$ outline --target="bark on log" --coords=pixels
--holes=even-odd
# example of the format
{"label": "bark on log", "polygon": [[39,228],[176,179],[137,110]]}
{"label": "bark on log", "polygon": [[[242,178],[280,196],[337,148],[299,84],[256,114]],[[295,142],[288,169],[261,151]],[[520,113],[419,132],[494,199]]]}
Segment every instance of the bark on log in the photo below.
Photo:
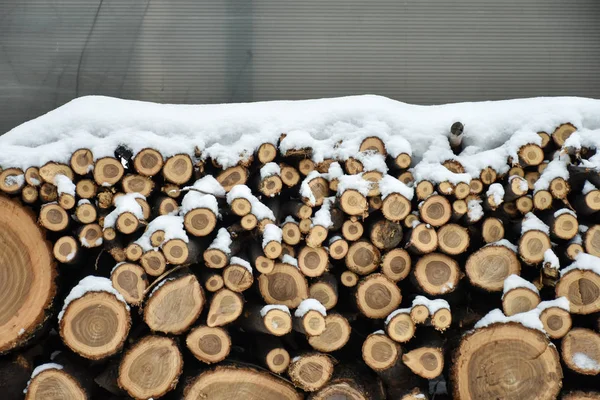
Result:
{"label": "bark on log", "polygon": [[308,392],[313,392],[320,389],[330,380],[333,373],[333,363],[328,356],[318,353],[304,354],[293,359],[288,369],[288,373],[294,385]]}
{"label": "bark on log", "polygon": [[444,357],[442,349],[434,347],[421,347],[405,353],[402,357],[402,362],[411,369],[411,371],[417,375],[430,380],[435,378],[441,374],[444,367]]}
{"label": "bark on log", "polygon": [[251,305],[244,308],[240,324],[246,330],[254,332],[258,332],[274,336],[282,336],[291,332],[292,328],[292,318],[289,312],[276,308],[265,307],[258,305]]}

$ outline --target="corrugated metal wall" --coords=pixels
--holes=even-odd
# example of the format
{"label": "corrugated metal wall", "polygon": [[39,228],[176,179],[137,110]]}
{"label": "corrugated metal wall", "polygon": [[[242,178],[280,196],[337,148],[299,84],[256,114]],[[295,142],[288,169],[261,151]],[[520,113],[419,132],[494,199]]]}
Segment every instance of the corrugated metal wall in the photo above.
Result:
{"label": "corrugated metal wall", "polygon": [[207,103],[324,97],[368,93],[380,94],[407,102],[424,104],[550,95],[600,96],[600,0],[302,0],[0,0],[0,133],[84,94],[99,94],[161,102],[188,103]]}

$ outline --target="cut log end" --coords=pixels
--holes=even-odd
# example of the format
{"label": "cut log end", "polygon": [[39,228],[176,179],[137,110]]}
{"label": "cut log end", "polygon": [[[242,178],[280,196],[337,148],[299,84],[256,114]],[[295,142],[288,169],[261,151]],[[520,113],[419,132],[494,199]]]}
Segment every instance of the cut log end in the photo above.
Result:
{"label": "cut log end", "polygon": [[[166,268],[166,261],[165,257],[161,251],[157,250],[151,250],[142,254],[140,259],[140,263],[148,275],[156,277],[161,275],[165,272]],[[129,246],[126,253],[129,255]],[[135,248],[130,250],[135,251]],[[141,253],[141,247],[140,250]]]}
{"label": "cut log end", "polygon": [[341,283],[346,287],[354,287],[358,284],[359,278],[359,276],[355,273],[351,271],[343,271],[341,275]]}
{"label": "cut log end", "polygon": [[64,263],[70,263],[74,261],[79,251],[78,243],[74,237],[68,236],[63,236],[55,242],[53,250],[53,254],[57,261]]}
{"label": "cut log end", "polygon": [[345,258],[346,265],[349,270],[360,275],[367,275],[373,272],[378,268],[381,257],[380,251],[371,242],[363,240],[363,241],[354,242],[350,247]]}
{"label": "cut log end", "polygon": [[340,201],[340,206],[343,211],[347,214],[351,216],[362,216],[367,212],[368,208],[368,202],[365,196],[353,189],[348,189],[341,194]]}
{"label": "cut log end", "polygon": [[247,368],[228,367],[220,366],[213,370],[207,371],[201,374],[187,385],[185,389],[183,399],[188,400],[208,399],[215,400],[229,400],[238,397],[242,392],[247,400],[300,400],[304,397],[298,393],[291,384],[268,373],[262,372]]}
{"label": "cut log end", "polygon": [[570,303],[570,313],[581,314],[586,315],[600,311],[600,276],[590,270],[584,270],[574,269],[561,276],[555,288],[557,297],[566,297]]}
{"label": "cut log end", "polygon": [[518,154],[520,162],[523,166],[536,166],[542,163],[544,159],[544,153],[541,147],[535,144],[527,144],[518,149]]}
{"label": "cut log end", "polygon": [[135,306],[140,305],[144,298],[144,294],[148,286],[148,280],[144,269],[136,264],[128,263],[124,263],[117,266],[111,273],[111,281],[113,286],[123,296],[127,303]]}
{"label": "cut log end", "polygon": [[382,371],[391,368],[398,360],[401,355],[400,346],[384,334],[370,334],[363,343],[362,350],[362,356],[365,363],[372,369],[376,371]]}
{"label": "cut log end", "polygon": [[427,293],[431,295],[440,295],[454,291],[462,275],[457,262],[451,257],[438,253],[432,253],[421,257],[415,266],[414,273],[416,279],[422,289]]}
{"label": "cut log end", "polygon": [[262,318],[262,323],[264,327],[265,331],[275,336],[282,336],[287,334],[291,332],[292,328],[292,319],[289,313],[282,310],[276,309],[270,309]]}
{"label": "cut log end", "polygon": [[382,273],[395,282],[401,281],[407,277],[411,269],[411,258],[407,251],[400,249],[392,249],[383,256],[383,260],[381,266]]}
{"label": "cut log end", "polygon": [[425,254],[433,252],[438,246],[438,240],[437,233],[434,228],[426,224],[421,223],[414,227],[410,234],[409,243],[408,241],[407,248],[417,254]]}
{"label": "cut log end", "polygon": [[303,390],[310,392],[316,391],[323,387],[331,378],[333,371],[333,363],[328,356],[316,353],[312,354],[303,355],[295,359],[289,366],[288,373],[292,381],[295,385]]}
{"label": "cut log end", "polygon": [[574,328],[567,333],[563,339],[561,348],[562,358],[568,368],[580,374],[587,375],[596,375],[600,374],[600,334],[589,329],[581,328]]}
{"label": "cut log end", "polygon": [[346,256],[349,249],[349,245],[346,240],[339,238],[341,239],[336,240],[329,245],[329,255],[332,259],[337,260],[343,259]]}
{"label": "cut log end", "polygon": [[366,316],[370,318],[384,318],[398,307],[402,298],[400,290],[394,282],[382,274],[371,274],[361,281],[358,285],[355,296],[359,310]]}
{"label": "cut log end", "polygon": [[63,370],[53,368],[44,370],[30,380],[27,388],[25,398],[27,400],[59,399],[86,400],[90,397],[75,377]]}
{"label": "cut log end", "polygon": [[217,221],[216,215],[210,210],[206,208],[197,208],[186,213],[184,217],[184,225],[187,232],[194,236],[201,237],[207,236],[215,229]]}
{"label": "cut log end", "polygon": [[540,315],[540,319],[548,336],[553,339],[559,339],[563,337],[571,330],[572,324],[572,319],[570,313],[567,311],[558,307],[551,307],[544,310]]}
{"label": "cut log end", "polygon": [[253,285],[254,279],[252,273],[244,266],[235,264],[231,264],[223,270],[223,277],[224,285],[229,289],[235,292],[240,293],[248,289]]}
{"label": "cut log end", "polygon": [[41,207],[39,218],[39,222],[42,226],[51,231],[55,232],[59,232],[64,230],[68,227],[69,221],[68,215],[64,209],[57,204],[47,204]]}
{"label": "cut log end", "polygon": [[486,243],[491,243],[496,242],[504,238],[504,234],[505,234],[503,222],[498,218],[492,217],[484,219],[481,230],[483,239]]}
{"label": "cut log end", "polygon": [[327,268],[328,264],[328,252],[322,247],[311,248],[313,247],[303,246],[298,255],[298,267],[306,277],[317,277],[323,275]]}
{"label": "cut log end", "polygon": [[300,303],[300,302],[308,297],[308,284],[305,277],[297,267],[287,264],[281,263],[277,263],[270,274],[263,274],[258,278],[260,293],[267,304],[282,304],[295,309]]}
{"label": "cut log end", "polygon": [[505,279],[512,274],[520,275],[520,263],[515,253],[511,250],[503,246],[495,246],[494,245],[484,247],[471,255],[468,259],[465,268],[467,276],[473,285],[488,291],[502,291]]}
{"label": "cut log end", "polygon": [[168,182],[177,185],[182,185],[186,183],[191,179],[193,172],[193,162],[189,156],[185,154],[179,154],[170,157],[166,160],[162,168],[163,175]]}
{"label": "cut log end", "polygon": [[394,316],[386,325],[386,332],[389,337],[393,340],[399,343],[405,343],[409,341],[414,337],[416,331],[416,327],[414,322],[411,317],[409,313],[399,313]]}
{"label": "cut log end", "polygon": [[133,166],[137,173],[144,176],[151,177],[159,173],[163,167],[163,158],[161,154],[157,151],[153,149],[148,148],[140,151],[135,157],[133,161]]}
{"label": "cut log end", "polygon": [[537,307],[541,300],[538,293],[535,292],[528,288],[519,287],[510,290],[503,295],[502,302],[502,306],[505,316],[511,316],[520,313],[529,311]]}
{"label": "cut log end", "polygon": [[73,351],[85,358],[93,360],[103,359],[120,351],[123,346],[131,325],[131,320],[129,312],[125,304],[114,295],[106,292],[89,292],[81,297],[69,303],[59,324],[59,333],[65,344]]}
{"label": "cut log end", "polygon": [[138,399],[158,398],[175,388],[183,368],[183,359],[175,340],[166,337],[156,336],[148,336],[138,341],[128,350],[121,360],[118,373],[118,385],[132,397]]}
{"label": "cut log end", "polygon": [[186,339],[186,346],[197,359],[207,364],[211,364],[219,362],[223,360],[228,356],[231,349],[231,339],[226,330],[220,327],[210,327],[202,325],[195,328],[189,333]]}
{"label": "cut log end", "polygon": [[242,313],[243,309],[243,297],[237,293],[225,288],[223,288],[214,294],[211,300],[210,306],[207,317],[207,325],[210,327],[224,326],[231,322],[235,321]]}
{"label": "cut log end", "polygon": [[402,360],[405,365],[411,369],[411,371],[417,375],[426,379],[433,379],[437,377],[442,373],[444,365],[444,356],[442,351],[440,348],[430,347],[421,347],[423,348],[418,348],[406,353],[402,356]]}
{"label": "cut log end", "polygon": [[309,337],[308,342],[315,350],[323,352],[330,352],[338,350],[344,347],[347,343],[350,337],[351,331],[351,327],[347,319],[338,314],[330,314],[325,317],[325,330],[319,335]]}
{"label": "cut log end", "polygon": [[519,245],[518,250],[522,260],[526,263],[532,265],[540,263],[544,260],[544,255],[545,251],[551,248],[550,238],[544,232],[536,230],[531,230],[524,233],[519,241]]}
{"label": "cut log end", "polygon": [[420,214],[423,221],[433,226],[438,227],[443,225],[448,222],[452,214],[451,204],[445,197],[438,195],[432,195],[426,199],[420,208]]}
{"label": "cut log end", "polygon": [[35,222],[33,215],[27,209],[5,197],[0,196],[0,253],[0,265],[5,266],[4,271],[10,270],[0,281],[0,291],[4,300],[0,303],[0,353],[1,354],[23,344],[38,330],[46,319],[46,311],[50,306],[56,291],[55,280],[56,272],[51,249],[42,232]]}
{"label": "cut log end", "polygon": [[95,182],[100,186],[113,186],[120,181],[124,173],[124,169],[121,163],[116,159],[112,157],[105,157],[96,161],[93,173]]}
{"label": "cut log end", "polygon": [[348,219],[343,223],[342,228],[342,234],[345,239],[349,241],[355,241],[359,239],[363,234],[364,228],[361,222]]}
{"label": "cut log end", "polygon": [[[454,383],[454,399],[482,398],[545,399],[556,399],[562,385],[562,372],[557,350],[550,343],[543,333],[526,328],[517,323],[491,325],[486,328],[476,330],[463,337],[453,364],[452,376]],[[511,377],[511,384],[499,386],[492,382],[494,376],[504,376],[508,373]],[[478,371],[489,371],[482,378]]]}
{"label": "cut log end", "polygon": [[445,224],[437,231],[439,248],[445,253],[451,255],[456,255],[464,253],[470,245],[470,237],[467,229],[456,224]]}
{"label": "cut log end", "polygon": [[194,275],[189,274],[173,279],[169,279],[154,291],[151,294],[144,306],[144,320],[149,327],[154,331],[173,334],[180,334],[188,330],[191,325],[196,321],[202,311],[205,301],[204,293],[198,281]]}

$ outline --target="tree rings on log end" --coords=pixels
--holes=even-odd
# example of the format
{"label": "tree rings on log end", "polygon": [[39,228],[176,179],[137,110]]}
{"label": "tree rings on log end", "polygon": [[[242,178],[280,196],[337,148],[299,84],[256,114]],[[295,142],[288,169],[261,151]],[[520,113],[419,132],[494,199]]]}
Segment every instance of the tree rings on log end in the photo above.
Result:
{"label": "tree rings on log end", "polygon": [[491,292],[503,290],[504,280],[512,274],[520,275],[521,266],[516,254],[509,248],[502,246],[491,245],[485,247],[470,255],[465,266],[466,273],[471,283],[475,286]]}
{"label": "tree rings on log end", "polygon": [[570,331],[572,326],[572,319],[569,312],[559,307],[549,307],[542,311],[540,315],[540,319],[548,336],[553,339],[560,339]]}
{"label": "tree rings on log end", "polygon": [[400,290],[395,283],[384,275],[379,273],[369,275],[358,284],[357,290],[355,296],[359,310],[366,316],[370,318],[385,318],[394,310],[399,306],[402,298]]}
{"label": "tree rings on log end", "polygon": [[75,378],[63,370],[54,368],[44,370],[30,380],[26,390],[25,400],[32,400],[63,399],[74,400],[86,400],[90,397]]}
{"label": "tree rings on log end", "polygon": [[558,282],[555,289],[557,298],[564,296],[570,301],[570,312],[576,314],[590,314],[600,311],[600,275],[597,274],[590,270],[573,269],[562,276]]}
{"label": "tree rings on log end", "polygon": [[239,394],[243,393],[243,400],[302,400],[303,396],[289,383],[271,374],[248,368],[240,368],[232,366],[220,366],[212,370],[204,372],[190,382],[185,388],[183,400],[224,400],[241,399]]}
{"label": "tree rings on log end", "polygon": [[26,342],[46,320],[47,316],[46,312],[52,301],[56,291],[55,281],[56,271],[51,249],[42,232],[36,223],[33,214],[27,209],[5,197],[0,195],[0,255],[0,354],[10,350]]}
{"label": "tree rings on log end", "polygon": [[258,278],[260,293],[267,304],[280,304],[288,306],[290,308],[296,308],[302,300],[308,298],[308,284],[305,277],[297,267],[287,264],[281,263],[277,263],[270,274],[263,274]]}
{"label": "tree rings on log end", "polygon": [[350,246],[347,254],[345,258],[345,264],[349,270],[360,275],[367,275],[376,270],[379,266],[381,255],[379,250],[371,242],[364,240],[353,242]]}
{"label": "tree rings on log end", "polygon": [[173,279],[169,279],[163,284],[151,293],[150,297],[146,300],[144,308],[144,320],[149,327],[154,331],[173,334],[180,334],[186,331],[197,319],[202,311],[205,301],[203,289],[194,275],[190,274]]}
{"label": "tree rings on log end", "polygon": [[118,374],[118,385],[132,397],[138,399],[158,398],[175,388],[183,368],[183,358],[175,341],[170,338],[151,335],[138,341],[126,352],[121,361]]}
{"label": "tree rings on log end", "polygon": [[362,356],[365,363],[372,369],[376,371],[382,371],[388,369],[393,366],[401,355],[401,351],[400,346],[384,334],[370,334],[363,343],[362,350]]}
{"label": "tree rings on log end", "polygon": [[569,369],[585,375],[600,375],[600,334],[589,329],[581,328],[574,328],[568,332],[562,341],[561,351],[563,360]]}
{"label": "tree rings on log end", "polygon": [[73,351],[85,358],[96,360],[102,359],[112,355],[121,350],[129,332],[131,324],[129,311],[124,303],[113,294],[106,292],[88,292],[84,295],[74,300],[68,304],[59,323],[59,333],[65,344]]}
{"label": "tree rings on log end", "polygon": [[141,304],[144,298],[145,291],[148,286],[148,280],[144,269],[137,264],[127,263],[122,263],[115,267],[111,273],[111,281],[114,288],[123,296],[127,303],[136,306]]}
{"label": "tree rings on log end", "polygon": [[294,385],[306,391],[310,392],[319,390],[330,380],[333,373],[334,365],[330,358],[326,355],[318,353],[313,353],[300,356],[294,359],[289,366],[288,373]]}
{"label": "tree rings on log end", "polygon": [[[563,375],[557,350],[543,333],[515,323],[495,324],[488,327],[475,330],[463,337],[457,351],[451,374],[455,399],[486,399],[497,398],[517,400],[547,400],[556,399],[561,387]],[[507,381],[498,381],[496,377],[506,377]],[[486,371],[485,375],[480,373]]]}
{"label": "tree rings on log end", "polygon": [[350,337],[351,327],[347,319],[340,315],[334,313],[332,314],[328,314],[325,318],[325,330],[320,335],[308,337],[308,342],[315,350],[323,352],[330,352],[338,350],[344,347],[347,343]]}
{"label": "tree rings on log end", "polygon": [[420,208],[420,214],[423,221],[435,227],[441,226],[447,223],[452,214],[452,210],[450,202],[444,197],[440,195],[432,195],[424,201]]}
{"label": "tree rings on log end", "polygon": [[202,325],[191,330],[186,339],[186,344],[188,348],[197,359],[207,364],[211,364],[219,362],[225,359],[229,354],[231,347],[231,339],[226,330],[220,327],[210,327]]}
{"label": "tree rings on log end", "polygon": [[452,258],[446,255],[439,253],[430,253],[420,258],[414,269],[414,274],[417,281],[423,290],[430,295],[440,295],[454,291],[462,275],[457,262]]}

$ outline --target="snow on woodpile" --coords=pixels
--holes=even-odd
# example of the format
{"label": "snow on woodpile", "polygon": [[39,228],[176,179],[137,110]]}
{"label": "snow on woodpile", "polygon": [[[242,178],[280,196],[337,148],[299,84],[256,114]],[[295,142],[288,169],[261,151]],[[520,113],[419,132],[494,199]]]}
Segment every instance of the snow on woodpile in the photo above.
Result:
{"label": "snow on woodpile", "polygon": [[230,255],[231,251],[230,247],[233,242],[231,236],[229,232],[226,228],[220,228],[217,233],[216,238],[210,243],[209,249],[216,249],[222,251],[225,255]]}
{"label": "snow on woodpile", "polygon": [[586,354],[578,352],[572,355],[572,362],[580,369],[587,372],[596,373],[600,373],[600,360],[595,360],[590,357]]}
{"label": "snow on woodpile", "polygon": [[144,196],[138,193],[129,193],[120,196],[116,198],[115,202],[115,206],[114,210],[105,217],[104,222],[104,228],[112,228],[114,227],[119,216],[124,213],[128,212],[134,215],[137,219],[142,220],[144,219],[143,212],[141,205],[135,199],[140,199],[145,200]]}
{"label": "snow on woodpile", "polygon": [[487,244],[485,247],[490,246],[502,246],[507,248],[511,250],[516,253],[518,252],[518,247],[506,239],[501,239],[501,240]]}
{"label": "snow on woodpile", "polygon": [[600,258],[586,253],[580,253],[575,257],[575,261],[567,267],[562,269],[560,272],[562,276],[571,271],[576,269],[583,270],[589,270],[593,272],[598,275],[600,275]]}
{"label": "snow on woodpile", "polygon": [[302,317],[310,311],[316,311],[320,313],[324,318],[327,314],[326,309],[318,300],[311,298],[302,301],[299,305],[295,311],[294,316],[297,317]]}
{"label": "snow on woodpile", "polygon": [[525,288],[539,295],[538,289],[530,282],[517,275],[513,274],[509,276],[504,280],[503,294],[502,298],[510,291],[514,289],[521,288]]}
{"label": "snow on woodpile", "polygon": [[385,323],[385,325],[387,325],[391,322],[394,317],[400,314],[410,314],[412,307],[408,307],[410,308],[404,308],[395,310],[389,314],[386,318]]}
{"label": "snow on woodpile", "polygon": [[423,305],[427,307],[431,317],[439,310],[444,308],[450,310],[450,304],[445,300],[441,299],[437,299],[431,300],[423,296],[416,296],[412,303],[413,308],[417,305]]}
{"label": "snow on woodpile", "polygon": [[[24,123],[0,137],[0,166],[26,168],[30,166],[39,166],[49,161],[67,162],[74,151],[81,148],[89,148],[96,159],[112,155],[119,144],[131,148],[134,154],[147,147],[158,149],[164,157],[182,153],[193,156],[196,147],[204,158],[213,157],[222,167],[230,167],[251,156],[261,143],[276,143],[284,131],[286,135],[280,143],[281,151],[313,147],[312,160],[320,162],[327,158],[344,159],[357,154],[361,141],[371,135],[381,138],[392,156],[407,152],[417,163],[415,179],[447,180],[456,183],[478,174],[481,169],[490,166],[503,174],[507,169],[506,158],[510,156],[517,160],[517,150],[526,143],[540,143],[539,131],[551,132],[567,120],[578,129],[578,135],[569,142],[596,143],[600,126],[600,100],[568,97],[556,98],[539,98],[432,106],[410,105],[379,96],[367,95],[339,98],[297,101],[282,101],[221,105],[167,105],[97,96],[88,96],[76,99],[34,120]],[[428,159],[423,165],[433,165],[449,151],[449,127],[458,120],[464,124],[463,143],[465,151],[454,158],[464,166],[466,173],[446,176],[446,172],[436,167],[431,172],[417,165],[429,150]],[[600,165],[600,154],[583,161],[594,166]]]}
{"label": "snow on woodpile", "polygon": [[524,216],[521,227],[521,233],[522,235],[528,231],[535,230],[543,232],[548,235],[550,234],[550,228],[535,215],[531,211]]}
{"label": "snow on woodpile", "polygon": [[281,243],[283,234],[281,228],[274,224],[266,224],[263,234],[263,239],[262,244],[263,250],[271,242]]}
{"label": "snow on woodpile", "polygon": [[558,258],[555,253],[551,249],[547,249],[544,253],[544,266],[549,267],[555,269],[559,269],[560,267],[560,263]]}
{"label": "snow on woodpile", "polygon": [[328,229],[333,226],[333,222],[331,218],[330,207],[334,203],[335,199],[334,197],[329,197],[324,199],[324,201],[320,209],[317,211],[312,219],[311,226],[322,226]]}
{"label": "snow on woodpile", "polygon": [[192,190],[211,195],[218,197],[223,197],[226,195],[226,191],[218,181],[211,175],[207,175],[197,180],[196,180],[192,186],[184,187],[183,190]]}
{"label": "snow on woodpile", "polygon": [[46,363],[38,366],[34,369],[27,383],[26,387],[23,391],[24,394],[26,394],[30,385],[32,380],[41,373],[47,370],[55,369],[58,370],[62,370],[63,366],[59,364],[55,363]]}
{"label": "snow on woodpile", "polygon": [[489,187],[486,193],[486,196],[491,197],[493,200],[495,205],[498,206],[503,202],[505,191],[501,183],[494,183],[489,186]]}
{"label": "snow on woodpile", "polygon": [[231,257],[230,261],[230,265],[238,265],[246,269],[251,274],[253,273],[253,269],[250,263],[247,261],[239,257]]}
{"label": "snow on woodpile", "polygon": [[390,175],[385,174],[379,182],[379,187],[381,194],[382,200],[384,200],[390,195],[394,193],[400,194],[408,200],[412,200],[414,196],[414,189],[408,186],[399,180]]}
{"label": "snow on woodpile", "polygon": [[182,216],[163,215],[157,217],[150,222],[142,235],[142,236],[134,242],[141,246],[144,252],[158,249],[151,245],[151,238],[154,233],[158,231],[164,232],[163,241],[160,246],[170,240],[177,239],[183,240],[186,244],[190,241],[184,228],[184,221]]}
{"label": "snow on woodpile", "polygon": [[61,321],[65,311],[70,303],[90,292],[106,292],[114,295],[119,301],[123,302],[129,311],[129,307],[121,294],[113,287],[110,279],[96,276],[87,276],[80,281],[70,292],[68,296],[65,298],[63,306],[58,316],[59,323]]}
{"label": "snow on woodpile", "polygon": [[59,195],[64,193],[72,196],[76,196],[76,185],[66,176],[61,174],[57,174],[54,178],[54,183],[57,189],[57,192]]}
{"label": "snow on woodpile", "polygon": [[297,259],[288,254],[284,254],[281,261],[282,261],[282,263],[288,264],[293,266],[298,267],[298,263]]}
{"label": "snow on woodpile", "polygon": [[284,305],[265,305],[265,306],[261,308],[260,313],[261,317],[265,317],[269,311],[274,310],[279,310],[287,313],[287,314],[291,315],[288,307]]}

